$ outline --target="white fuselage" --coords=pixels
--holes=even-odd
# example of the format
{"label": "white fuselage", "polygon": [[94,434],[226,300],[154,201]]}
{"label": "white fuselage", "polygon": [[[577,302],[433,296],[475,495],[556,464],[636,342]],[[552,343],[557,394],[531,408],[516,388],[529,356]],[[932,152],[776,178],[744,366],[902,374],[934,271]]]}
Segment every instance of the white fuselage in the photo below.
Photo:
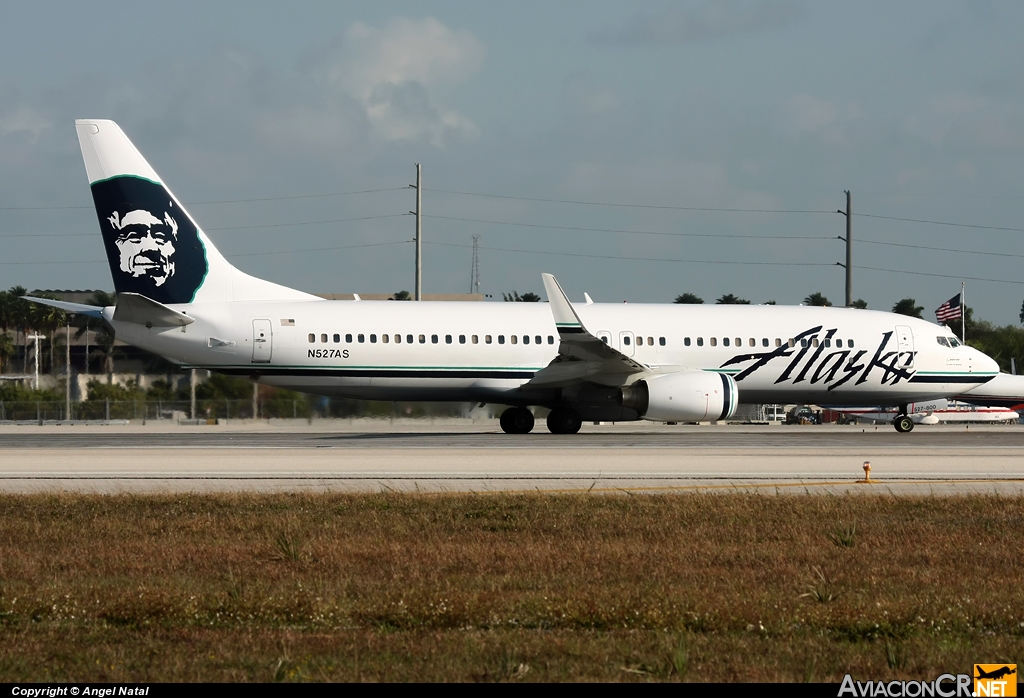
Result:
{"label": "white fuselage", "polygon": [[[550,388],[534,390],[527,382],[557,356],[559,337],[548,303],[317,301],[206,302],[175,306],[196,320],[183,328],[148,328],[134,323],[112,322],[119,339],[186,365],[252,377],[262,383],[321,395],[384,400],[469,400],[516,404],[555,404],[563,398]],[[616,304],[574,305],[587,330],[658,373],[694,369],[729,373],[736,381],[742,403],[806,403],[840,405],[897,405],[959,394],[984,383],[999,371],[994,361],[968,346],[944,346],[936,337],[953,337],[949,330],[925,321],[883,312],[841,308],[767,306]]]}

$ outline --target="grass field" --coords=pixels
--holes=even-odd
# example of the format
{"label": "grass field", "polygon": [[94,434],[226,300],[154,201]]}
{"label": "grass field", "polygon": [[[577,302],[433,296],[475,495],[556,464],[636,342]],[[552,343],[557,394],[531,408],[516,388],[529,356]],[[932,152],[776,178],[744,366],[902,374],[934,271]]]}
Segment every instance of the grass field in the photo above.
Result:
{"label": "grass field", "polygon": [[933,678],[943,672],[970,672],[973,662],[1024,662],[1024,497],[763,496],[740,494],[648,496],[379,495],[169,496],[0,496],[0,681],[541,680],[838,681],[849,671],[858,679]]}

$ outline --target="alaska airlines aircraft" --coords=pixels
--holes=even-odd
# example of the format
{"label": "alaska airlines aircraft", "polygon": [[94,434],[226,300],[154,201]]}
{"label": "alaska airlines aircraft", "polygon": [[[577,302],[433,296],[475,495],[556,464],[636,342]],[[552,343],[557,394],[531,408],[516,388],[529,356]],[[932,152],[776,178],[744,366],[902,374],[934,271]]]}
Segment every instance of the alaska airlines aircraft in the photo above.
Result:
{"label": "alaska airlines aircraft", "polygon": [[326,396],[383,400],[470,401],[508,405],[499,422],[506,433],[527,433],[535,426],[531,407],[549,407],[548,428],[552,433],[576,433],[584,420],[704,421],[730,419],[738,402],[897,406],[894,428],[903,433],[913,429],[908,404],[958,394],[982,385],[999,372],[994,360],[960,343],[948,329],[923,320],[876,311],[838,308],[720,305],[572,304],[552,275],[541,275],[549,303],[330,301],[247,275],[228,263],[114,121],[78,120],[76,126],[117,297],[116,306],[103,308],[41,299],[31,300],[107,320],[119,339],[183,365],[246,377],[255,382]]}

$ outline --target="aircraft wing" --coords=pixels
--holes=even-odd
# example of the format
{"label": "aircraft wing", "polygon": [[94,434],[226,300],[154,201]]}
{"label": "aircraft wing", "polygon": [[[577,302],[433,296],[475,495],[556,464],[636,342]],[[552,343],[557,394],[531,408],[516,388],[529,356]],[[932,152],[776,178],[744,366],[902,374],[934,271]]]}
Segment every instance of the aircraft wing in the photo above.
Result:
{"label": "aircraft wing", "polygon": [[553,275],[544,273],[542,278],[560,340],[557,357],[531,379],[527,385],[531,387],[554,387],[570,385],[586,381],[609,386],[620,386],[628,383],[628,377],[640,373],[651,372],[651,368],[618,351],[588,331],[585,327]]}

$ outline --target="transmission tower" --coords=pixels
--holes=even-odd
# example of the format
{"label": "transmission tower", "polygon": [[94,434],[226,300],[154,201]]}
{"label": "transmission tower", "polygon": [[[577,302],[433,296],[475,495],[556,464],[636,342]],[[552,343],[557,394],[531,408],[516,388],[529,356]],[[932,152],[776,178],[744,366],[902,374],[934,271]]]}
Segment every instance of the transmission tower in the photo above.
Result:
{"label": "transmission tower", "polygon": [[480,286],[479,259],[479,241],[480,235],[474,234],[472,237],[472,261],[470,287],[470,293],[479,293]]}

